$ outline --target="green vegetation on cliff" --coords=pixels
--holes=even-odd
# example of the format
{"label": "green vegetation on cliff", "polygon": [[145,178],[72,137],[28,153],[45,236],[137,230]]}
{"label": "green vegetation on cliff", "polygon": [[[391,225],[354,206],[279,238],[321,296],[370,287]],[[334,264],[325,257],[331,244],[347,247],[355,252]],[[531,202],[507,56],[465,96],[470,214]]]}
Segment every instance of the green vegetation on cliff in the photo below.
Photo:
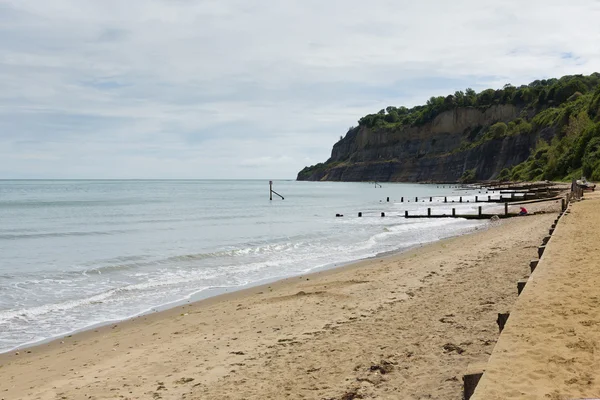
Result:
{"label": "green vegetation on cliff", "polygon": [[[451,150],[452,154],[471,151],[491,141],[499,143],[506,138],[514,138],[521,135],[536,135],[532,140],[537,142],[527,159],[520,158],[517,165],[506,165],[497,176],[484,176],[475,169],[465,170],[461,180],[487,179],[492,178],[518,180],[546,179],[559,180],[584,175],[593,180],[600,180],[600,73],[595,73],[589,76],[577,75],[553,79],[537,80],[529,84],[516,87],[509,84],[498,90],[488,89],[478,93],[471,89],[456,92],[452,95],[431,98],[423,105],[410,108],[390,106],[374,114],[367,115],[359,119],[357,127],[350,128],[344,140],[362,130],[384,132],[398,132],[410,127],[420,127],[431,122],[442,113],[460,108],[475,108],[483,112],[492,106],[510,105],[516,107],[520,115],[512,120],[500,121],[484,127],[478,126],[466,131],[462,143]],[[331,161],[304,168],[298,175],[298,179],[317,179],[340,162]]]}
{"label": "green vegetation on cliff", "polygon": [[556,133],[549,143],[541,139],[526,161],[512,168],[510,176],[511,180],[554,179],[563,179],[578,178],[583,175],[593,180],[600,180],[600,85],[595,90],[584,93],[577,93],[556,107],[546,109],[533,117],[533,124],[536,129],[553,128]]}
{"label": "green vegetation on cliff", "polygon": [[585,94],[593,90],[600,85],[600,74],[596,73],[589,76],[568,76],[558,79],[537,80],[527,85],[516,87],[509,84],[505,85],[503,89],[488,89],[478,93],[469,88],[464,91],[457,91],[452,95],[435,97],[431,97],[426,104],[411,108],[390,106],[374,114],[369,114],[359,119],[359,125],[371,128],[393,128],[404,125],[422,125],[433,120],[437,116],[443,112],[460,107],[474,107],[485,109],[493,105],[511,104],[520,108],[539,111],[549,107],[556,107],[566,102],[575,94]]}

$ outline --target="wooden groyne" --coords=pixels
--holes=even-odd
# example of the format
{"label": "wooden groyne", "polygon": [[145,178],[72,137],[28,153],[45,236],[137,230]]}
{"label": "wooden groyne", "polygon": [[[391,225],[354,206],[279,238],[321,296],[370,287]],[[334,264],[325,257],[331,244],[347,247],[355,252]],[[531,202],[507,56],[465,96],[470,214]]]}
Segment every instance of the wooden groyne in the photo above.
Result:
{"label": "wooden groyne", "polygon": [[[508,218],[521,215],[519,213],[509,212],[509,205],[513,206],[530,204],[542,202],[561,201],[563,211],[571,197],[567,196],[564,197],[556,195],[561,192],[553,190],[547,190],[550,186],[541,186],[541,183],[537,188],[544,189],[536,192],[528,192],[526,187],[524,192],[509,192],[510,195],[500,194],[499,195],[491,194],[481,195],[475,194],[467,196],[434,196],[407,198],[409,197],[400,197],[400,199],[392,202],[402,204],[424,204],[422,203],[452,204],[504,203],[504,208],[503,212],[484,212],[482,207],[478,205],[477,213],[473,213],[457,212],[457,208],[452,208],[450,212],[435,212],[433,208],[428,207],[425,214],[417,214],[408,210],[401,211],[398,216],[409,219],[424,218],[451,218],[474,219],[489,219],[493,217],[504,218]],[[368,217],[369,214],[358,211],[358,217]],[[386,216],[385,211],[375,212],[382,217]],[[390,197],[386,197],[385,202],[390,204]],[[336,217],[343,217],[343,214],[336,214]],[[471,191],[478,188],[471,187]]]}

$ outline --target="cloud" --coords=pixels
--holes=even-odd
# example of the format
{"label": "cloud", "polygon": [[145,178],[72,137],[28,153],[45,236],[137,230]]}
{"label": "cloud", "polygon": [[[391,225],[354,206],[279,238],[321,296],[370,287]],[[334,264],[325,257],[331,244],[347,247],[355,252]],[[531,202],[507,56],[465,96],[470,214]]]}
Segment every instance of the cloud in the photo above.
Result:
{"label": "cloud", "polygon": [[0,177],[88,178],[292,178],[304,165],[327,160],[333,143],[360,117],[390,105],[415,105],[434,95],[442,95],[471,86],[477,90],[509,83],[524,84],[536,79],[600,70],[600,2],[587,0],[482,2],[477,0],[437,1],[292,0],[249,2],[238,0],[45,0],[0,1]]}

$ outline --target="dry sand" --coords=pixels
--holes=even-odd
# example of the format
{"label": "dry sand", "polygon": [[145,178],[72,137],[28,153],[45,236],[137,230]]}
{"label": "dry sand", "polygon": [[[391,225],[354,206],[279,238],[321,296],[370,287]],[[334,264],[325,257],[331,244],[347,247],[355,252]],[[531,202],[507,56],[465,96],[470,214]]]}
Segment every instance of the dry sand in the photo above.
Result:
{"label": "dry sand", "polygon": [[570,213],[561,219],[535,271],[531,276],[511,314],[473,398],[478,400],[531,399],[557,400],[583,398],[600,398],[600,307],[600,193],[586,193],[584,201],[573,204]]}
{"label": "dry sand", "polygon": [[461,377],[468,363],[487,360],[498,337],[497,313],[510,309],[516,299],[516,281],[528,273],[528,260],[535,257],[537,246],[557,214],[546,214],[511,219],[470,235],[445,240],[394,256],[361,262],[353,265],[242,291],[75,335],[44,345],[0,356],[0,399],[299,399],[462,399]]}

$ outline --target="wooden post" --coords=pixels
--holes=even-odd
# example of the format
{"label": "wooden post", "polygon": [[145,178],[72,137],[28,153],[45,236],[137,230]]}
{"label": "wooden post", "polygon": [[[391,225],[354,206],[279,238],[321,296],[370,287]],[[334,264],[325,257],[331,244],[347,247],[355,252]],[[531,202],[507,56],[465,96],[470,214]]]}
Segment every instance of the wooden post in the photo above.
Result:
{"label": "wooden post", "polygon": [[462,196],[460,196],[459,201],[461,204],[462,202]]}
{"label": "wooden post", "polygon": [[475,202],[478,202],[478,196],[475,196]]}
{"label": "wooden post", "polygon": [[391,201],[390,200],[389,196],[388,198],[387,196],[387,202]]}
{"label": "wooden post", "polygon": [[489,194],[488,196],[488,202],[492,201],[491,200],[491,196]]}
{"label": "wooden post", "polygon": [[479,382],[485,371],[486,365],[483,363],[479,363],[477,364],[469,364],[466,372],[463,376],[463,399],[468,400],[472,397]]}
{"label": "wooden post", "polygon": [[497,322],[499,329],[499,331],[501,334],[503,330],[508,319],[510,315],[510,313],[506,312],[508,313],[498,313]]}
{"label": "wooden post", "polygon": [[269,184],[269,188],[270,186],[269,192],[271,202],[272,200],[272,182],[270,179]]}
{"label": "wooden post", "polygon": [[452,216],[454,217],[456,215],[456,211],[455,208],[452,208]]}
{"label": "wooden post", "polygon": [[539,260],[531,260],[529,265],[532,273],[534,272],[537,267],[539,263]]}
{"label": "wooden post", "polygon": [[415,202],[418,202],[418,197],[415,197]]}
{"label": "wooden post", "polygon": [[561,201],[561,208],[563,212],[565,209],[565,198],[562,198]]}
{"label": "wooden post", "polygon": [[358,217],[362,217],[362,212],[359,212],[358,215]]}
{"label": "wooden post", "polygon": [[431,208],[428,208],[428,215],[430,218],[431,214]]}
{"label": "wooden post", "polygon": [[381,217],[385,217],[385,212],[381,212]]}
{"label": "wooden post", "polygon": [[405,211],[405,218],[408,218],[408,211]]}
{"label": "wooden post", "polygon": [[538,247],[538,257],[541,258],[546,248],[545,244],[544,246],[542,246]]}
{"label": "wooden post", "polygon": [[444,197],[444,203],[447,203],[447,197]]}
{"label": "wooden post", "polygon": [[430,202],[432,202],[432,197],[430,197]]}
{"label": "wooden post", "polygon": [[404,202],[404,197],[401,197],[401,202]]}
{"label": "wooden post", "polygon": [[505,203],[505,216],[508,216],[508,203]]}
{"label": "wooden post", "polygon": [[528,279],[522,279],[517,282],[517,288],[518,294],[519,296],[525,287],[527,283]]}
{"label": "wooden post", "polygon": [[479,206],[478,209],[478,215],[481,216],[482,214],[482,206]]}

